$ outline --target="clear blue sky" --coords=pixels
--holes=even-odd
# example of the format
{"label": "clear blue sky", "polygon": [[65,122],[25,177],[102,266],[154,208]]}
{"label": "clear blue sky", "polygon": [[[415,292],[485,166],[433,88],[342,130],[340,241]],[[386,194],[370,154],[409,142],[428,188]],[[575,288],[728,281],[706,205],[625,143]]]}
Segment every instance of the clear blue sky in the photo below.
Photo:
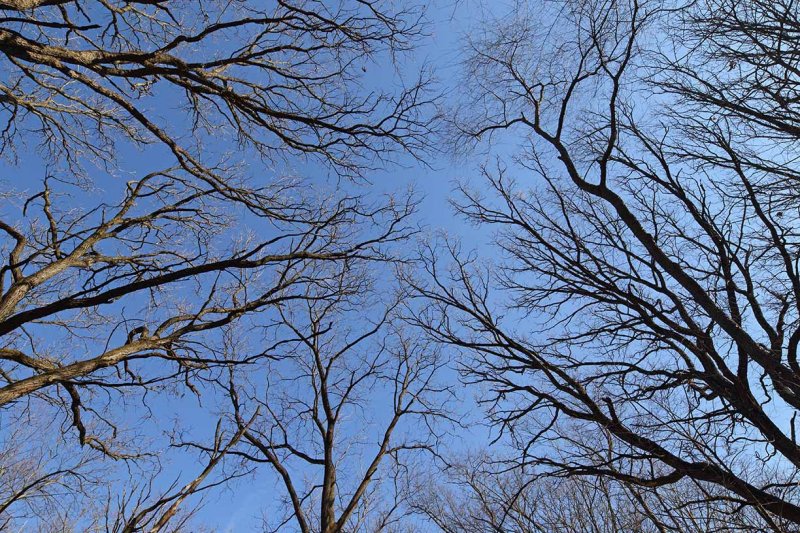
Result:
{"label": "clear blue sky", "polygon": [[[373,195],[406,189],[410,186],[423,197],[418,218],[431,234],[442,231],[453,237],[464,239],[466,247],[481,247],[490,236],[480,233],[454,216],[448,202],[454,182],[475,175],[482,156],[457,161],[445,154],[429,159],[430,168],[408,157],[400,157],[397,164],[369,175],[370,184],[337,183],[339,187],[356,188]],[[429,34],[410,55],[400,58],[399,74],[411,78],[423,64],[432,68],[443,92],[444,103],[449,104],[459,89],[461,51],[467,35],[486,19],[486,13],[497,14],[513,4],[512,0],[436,0],[427,7],[427,27]],[[218,531],[252,531],[260,528],[260,511],[279,498],[274,477],[263,468],[259,477],[242,479],[229,489],[209,493],[199,519]],[[213,430],[214,413],[209,412],[208,404],[200,405],[192,395],[179,398],[164,395],[149,402],[153,418],[127,421],[130,426],[142,425],[137,430],[144,435],[154,434],[163,429],[163,421],[175,419],[180,425],[203,430],[209,437]],[[95,190],[86,196],[111,197],[130,179],[161,165],[158,147],[146,147],[146,158],[139,151],[120,145],[119,166],[113,173],[93,172]],[[19,165],[2,164],[3,181],[17,189],[39,190],[42,176],[59,163],[45,161],[22,153]],[[167,484],[182,474],[194,474],[202,468],[188,455],[166,453],[162,481]],[[396,82],[395,66],[385,63],[367,70],[365,84],[391,88]],[[307,164],[291,168],[295,174],[314,179],[323,187],[337,187],[336,179],[318,166]],[[180,117],[182,110],[167,98],[162,98],[154,108],[165,118]],[[479,448],[485,443],[485,432],[477,428],[467,439],[452,445]],[[248,171],[255,176],[264,171],[261,160],[247,161]],[[61,199],[81,205],[91,204],[89,197]],[[209,146],[209,150],[226,150],[226,146]],[[15,205],[2,208],[16,211],[20,206]],[[465,405],[471,405],[470,398],[464,397]],[[164,152],[164,161],[170,156]]]}
{"label": "clear blue sky", "polygon": [[[477,165],[483,161],[481,154],[469,159],[456,160],[445,154],[428,160],[432,168],[422,165],[408,157],[401,158],[397,164],[370,175],[371,184],[366,187],[357,185],[371,194],[405,190],[410,186],[423,197],[418,218],[431,234],[444,231],[450,236],[462,239],[467,247],[482,247],[491,235],[478,233],[454,215],[448,203],[454,182],[467,179],[476,174]],[[444,101],[448,106],[459,89],[459,80],[462,75],[460,60],[466,38],[486,17],[487,12],[496,15],[512,5],[511,0],[491,2],[479,0],[437,0],[428,7],[427,16],[430,34],[411,55],[401,59],[400,75],[412,77],[423,64],[432,67],[444,93]],[[279,496],[280,487],[272,475],[243,479],[231,490],[216,493],[210,496],[200,516],[202,522],[214,524],[223,531],[249,531],[260,527],[260,512]],[[473,425],[473,432],[464,434],[451,446],[478,449],[487,443],[487,431]],[[368,69],[368,84],[383,86],[391,85],[396,74],[391,67]],[[318,168],[309,167],[299,170],[298,174],[323,174]],[[473,406],[471,396],[463,398],[465,406]],[[202,409],[195,409],[195,416],[201,418],[206,416]],[[462,388],[466,396],[473,393]]]}

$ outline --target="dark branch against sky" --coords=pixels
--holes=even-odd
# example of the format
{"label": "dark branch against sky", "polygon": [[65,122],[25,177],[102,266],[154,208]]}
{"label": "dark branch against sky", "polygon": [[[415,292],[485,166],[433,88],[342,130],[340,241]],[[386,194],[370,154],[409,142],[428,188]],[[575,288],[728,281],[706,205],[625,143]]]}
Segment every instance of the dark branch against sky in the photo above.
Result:
{"label": "dark branch against sky", "polygon": [[800,406],[800,255],[797,144],[800,134],[800,7],[789,1],[652,2],[648,0],[480,1],[395,2],[388,0],[97,0],[0,0],[0,528],[57,531],[473,531],[793,531],[800,522],[796,413]]}

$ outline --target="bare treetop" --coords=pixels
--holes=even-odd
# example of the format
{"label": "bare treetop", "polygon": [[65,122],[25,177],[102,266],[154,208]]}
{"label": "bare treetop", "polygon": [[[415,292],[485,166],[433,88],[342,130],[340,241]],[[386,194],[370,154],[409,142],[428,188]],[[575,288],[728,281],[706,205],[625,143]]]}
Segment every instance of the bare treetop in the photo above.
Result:
{"label": "bare treetop", "polygon": [[[178,508],[186,499],[237,476],[224,470],[230,450],[242,448],[261,424],[221,424],[218,411],[211,416],[218,425],[193,478],[160,483],[161,466],[146,469],[141,465],[159,462],[169,428],[152,406],[169,407],[166,398],[193,397],[205,406],[229,390],[218,387],[218,376],[240,365],[251,369],[275,355],[268,344],[244,355],[228,350],[234,332],[271,325],[286,306],[336,297],[342,288],[332,281],[355,262],[389,263],[398,259],[391,249],[415,235],[416,200],[409,194],[368,197],[352,183],[337,189],[311,176],[320,163],[341,176],[362,176],[400,153],[419,158],[431,145],[430,129],[437,119],[427,71],[402,80],[399,54],[409,51],[422,35],[422,8],[385,1],[71,1],[0,1],[0,147],[9,171],[0,206],[0,416],[12,426],[32,417],[51,420],[48,436],[62,445],[31,468],[2,480],[1,524],[47,529],[106,527],[110,531],[179,529],[190,514]],[[52,490],[76,479],[97,480],[95,464],[122,461],[141,469],[137,476],[76,484],[64,495]],[[11,439],[0,444],[0,457],[10,474],[16,457]],[[77,510],[51,517],[40,510],[61,503]],[[105,492],[106,506],[97,507],[99,485]],[[149,448],[161,438],[161,450]]]}
{"label": "bare treetop", "polygon": [[800,341],[800,279],[798,271],[797,136],[793,128],[797,7],[792,2],[711,2],[684,3],[593,1],[555,3],[544,14],[524,12],[507,24],[490,28],[475,44],[466,65],[471,89],[454,122],[459,139],[477,140],[509,130],[521,141],[514,159],[502,157],[483,168],[481,185],[463,185],[454,204],[467,220],[496,229],[497,262],[479,262],[453,245],[425,254],[432,281],[417,288],[432,304],[419,323],[442,341],[462,348],[468,356],[464,376],[492,389],[484,398],[491,419],[519,450],[509,461],[532,474],[613,480],[663,494],[688,481],[702,490],[704,500],[724,508],[726,500],[739,502],[741,515],[758,516],[762,528],[784,532],[800,522],[796,475],[800,457],[795,419],[800,403],[798,348]]}
{"label": "bare treetop", "polygon": [[422,110],[431,103],[424,90],[425,77],[412,80],[405,89],[357,87],[375,65],[369,59],[376,53],[395,53],[408,49],[421,32],[419,9],[396,9],[384,1],[333,4],[314,0],[265,2],[207,1],[192,2],[106,1],[87,4],[74,1],[52,2],[3,2],[0,37],[4,80],[0,87],[4,126],[2,137],[3,153],[8,154],[23,141],[30,146],[35,138],[53,158],[66,158],[72,165],[84,159],[109,161],[120,138],[135,144],[162,143],[182,168],[205,180],[217,180],[216,162],[206,154],[217,151],[220,136],[253,148],[267,159],[285,156],[286,151],[317,155],[340,171],[355,172],[374,157],[399,147],[415,150],[423,148],[430,117]]}

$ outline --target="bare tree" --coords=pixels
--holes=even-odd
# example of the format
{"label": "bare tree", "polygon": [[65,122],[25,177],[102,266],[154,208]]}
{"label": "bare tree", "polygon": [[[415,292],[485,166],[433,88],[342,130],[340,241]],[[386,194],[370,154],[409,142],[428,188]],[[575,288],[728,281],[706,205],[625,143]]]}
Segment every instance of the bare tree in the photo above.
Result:
{"label": "bare tree", "polygon": [[[218,467],[228,453],[239,441],[250,424],[246,423],[234,434],[226,439],[221,430],[221,420],[217,425],[214,437],[213,446],[207,450],[208,458],[202,470],[181,487],[176,480],[165,490],[154,495],[153,478],[146,484],[135,482],[128,486],[126,494],[122,494],[116,503],[116,508],[110,507],[114,502],[108,501],[101,520],[107,533],[135,533],[141,531],[156,533],[163,531],[184,531],[187,524],[200,507],[196,504],[187,510],[180,508],[186,499],[215,487],[229,483],[241,474],[223,475],[212,482],[207,480]],[[138,485],[143,485],[140,490],[130,490]]]}
{"label": "bare tree", "polygon": [[[53,419],[49,432],[75,436],[83,451],[61,447],[63,457],[89,455],[129,461],[151,455],[148,437],[168,429],[152,416],[146,401],[157,393],[210,395],[220,370],[254,361],[234,358],[226,351],[227,333],[246,317],[253,324],[271,324],[282,305],[307,298],[322,263],[334,271],[353,260],[382,260],[385,246],[408,233],[412,205],[402,200],[378,205],[354,193],[324,194],[325,186],[297,173],[300,164],[321,162],[339,175],[360,176],[397,151],[419,155],[428,147],[432,111],[424,73],[405,85],[364,89],[365,71],[411,47],[421,35],[419,9],[395,9],[389,2],[103,1],[90,3],[73,1],[0,2],[0,112],[3,121],[0,149],[10,170],[0,207],[0,414],[5,432],[32,416]],[[184,500],[186,485],[182,491],[163,493],[157,485],[119,507],[120,525],[131,519],[152,529],[171,503]],[[222,457],[213,445],[208,464],[217,469]],[[1,520],[20,504],[0,510]],[[152,425],[139,430],[142,418]],[[144,477],[135,485],[148,487]]]}
{"label": "bare tree", "polygon": [[[434,460],[439,454],[439,439],[453,419],[446,405],[453,392],[441,382],[440,371],[446,363],[439,349],[404,325],[397,312],[407,295],[393,284],[391,279],[363,261],[354,261],[340,271],[327,268],[314,277],[325,282],[311,286],[304,299],[280,305],[280,318],[264,329],[265,357],[254,367],[233,367],[222,385],[228,388],[232,423],[244,435],[239,444],[228,452],[262,475],[272,476],[283,497],[264,508],[265,530],[274,531],[286,529],[307,532],[374,531],[398,531],[407,512],[405,488],[418,462]],[[185,443],[188,447],[203,447],[201,443]],[[388,271],[392,263],[382,265]]]}
{"label": "bare tree", "polygon": [[795,422],[800,388],[796,351],[800,340],[795,133],[790,127],[794,103],[797,6],[789,2],[705,2],[682,4],[612,1],[554,3],[554,10],[519,11],[511,23],[499,22],[473,43],[467,79],[473,90],[454,123],[461,140],[493,137],[506,129],[526,138],[525,149],[518,157],[484,167],[485,186],[461,186],[455,208],[473,222],[495,229],[500,259],[484,262],[450,242],[448,260],[436,257],[440,248],[425,253],[431,280],[415,287],[431,304],[418,320],[436,339],[464,349],[464,375],[493,391],[483,398],[492,419],[520,452],[508,460],[541,474],[606,478],[661,495],[688,484],[699,487],[704,499],[738,514],[759,514],[758,530],[791,531],[800,521],[796,474],[800,461]]}
{"label": "bare tree", "polygon": [[60,432],[47,431],[52,421],[43,417],[28,416],[4,429],[0,446],[0,523],[0,529],[13,531],[19,529],[21,524],[36,523],[38,530],[56,533],[71,530],[79,525],[79,508],[102,492],[103,480],[106,470],[96,456],[84,450],[69,454],[60,453],[60,448],[66,444]]}
{"label": "bare tree", "polygon": [[[359,93],[356,83],[367,69],[376,66],[369,59],[382,52],[396,53],[410,48],[421,34],[420,11],[412,6],[400,11],[382,0],[350,3],[312,0],[258,2],[215,0],[188,3],[123,0],[85,4],[71,0],[54,2],[3,2],[0,39],[5,79],[0,89],[6,125],[3,131],[3,154],[11,155],[17,146],[39,140],[48,158],[64,158],[74,167],[87,158],[112,161],[117,143],[162,144],[182,169],[241,201],[248,201],[241,191],[231,189],[220,174],[215,146],[202,145],[203,140],[217,143],[223,134],[271,159],[287,152],[317,154],[334,164],[337,169],[358,172],[372,155],[383,155],[397,147],[420,148],[425,142],[429,117],[422,78],[398,94]],[[160,108],[166,99],[182,107],[169,115]]]}
{"label": "bare tree", "polygon": [[[96,225],[75,230],[76,236],[56,245],[65,255],[49,250],[57,258],[31,274],[42,281],[24,302],[41,302],[40,306],[24,308],[5,319],[4,325],[17,324],[4,337],[5,384],[1,393],[9,421],[24,420],[27,412],[54,409],[70,422],[55,429],[74,430],[80,444],[114,458],[136,458],[140,453],[127,427],[119,427],[131,400],[176,388],[199,395],[217,370],[238,364],[250,368],[259,357],[271,357],[269,352],[234,358],[226,350],[226,329],[246,315],[250,324],[270,324],[281,305],[308,298],[309,285],[320,288],[318,298],[333,297],[338,287],[325,287],[315,263],[326,262],[333,271],[354,260],[381,260],[383,246],[407,234],[411,203],[372,207],[353,197],[319,209],[306,224],[294,223],[273,237],[223,246],[189,243],[182,251],[178,237],[183,223],[195,227],[199,237],[225,220],[203,206],[179,201],[151,212],[80,215],[77,224],[96,216]],[[144,197],[169,192],[169,187],[150,182],[131,186]],[[29,264],[35,267],[39,255],[35,252]]]}
{"label": "bare tree", "polygon": [[661,490],[645,489],[607,478],[568,477],[564,478],[543,478],[527,474],[519,469],[504,469],[487,455],[468,459],[448,469],[441,479],[423,487],[414,497],[413,507],[438,530],[448,533],[546,532],[559,531],[574,533],[674,532],[726,532],[763,530],[764,524],[757,513],[740,513],[735,502],[710,502],[706,490],[690,481],[679,483]]}

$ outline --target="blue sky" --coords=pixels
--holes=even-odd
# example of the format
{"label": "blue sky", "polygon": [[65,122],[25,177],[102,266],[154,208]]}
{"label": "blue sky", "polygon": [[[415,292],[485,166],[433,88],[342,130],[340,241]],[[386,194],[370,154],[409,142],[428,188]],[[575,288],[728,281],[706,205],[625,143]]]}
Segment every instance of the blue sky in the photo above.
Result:
{"label": "blue sky", "polygon": [[[476,161],[456,160],[446,154],[428,160],[429,166],[423,165],[409,157],[400,157],[396,164],[368,175],[369,184],[338,183],[339,187],[356,188],[371,194],[402,192],[410,187],[422,198],[418,218],[431,237],[442,232],[478,245],[474,228],[465,227],[462,221],[454,216],[448,204],[454,182],[466,178],[474,171]],[[420,67],[427,65],[433,69],[447,102],[457,88],[456,81],[460,75],[459,57],[466,35],[479,19],[476,15],[487,7],[470,0],[441,0],[431,4],[427,11],[428,28],[431,34],[413,53],[401,59],[399,70],[401,76],[413,77]],[[211,495],[199,516],[201,522],[216,523],[223,532],[248,531],[260,528],[262,511],[273,509],[281,490],[276,478],[262,468],[259,475],[241,480],[231,489]],[[368,69],[366,84],[380,86],[391,85],[397,73],[391,68],[378,68]],[[480,447],[484,442],[484,432],[473,425],[474,442],[468,442],[461,436],[455,446]],[[324,169],[309,167],[298,171],[299,175],[325,173]],[[320,181],[328,187],[335,177],[326,176]],[[470,399],[464,397],[465,403],[472,403]],[[197,416],[204,416],[201,410]]]}
{"label": "blue sky", "polygon": [[[477,166],[486,159],[479,153],[473,157],[456,159],[446,154],[427,159],[430,166],[423,165],[409,157],[401,157],[396,164],[369,174],[370,184],[338,183],[339,187],[357,188],[370,194],[393,193],[411,188],[422,197],[418,219],[423,225],[428,235],[433,237],[441,233],[462,240],[467,248],[485,246],[492,235],[479,231],[454,215],[448,203],[455,182],[477,177]],[[460,59],[467,38],[489,14],[498,15],[511,6],[511,1],[485,2],[478,0],[439,0],[428,7],[427,20],[430,37],[424,40],[412,54],[402,59],[398,69],[401,77],[413,77],[421,66],[426,65],[432,68],[444,94],[443,102],[448,106],[457,98],[462,74]],[[274,477],[262,469],[260,475],[241,480],[233,488],[210,495],[199,517],[201,522],[216,524],[224,531],[249,531],[260,527],[262,511],[280,495],[281,488]],[[488,430],[472,423],[469,431],[463,431],[450,444],[453,450],[464,449],[480,449],[488,443]],[[385,67],[368,70],[366,84],[380,86],[391,85],[397,73]],[[474,414],[473,392],[460,388],[464,395],[462,408]],[[323,169],[308,166],[297,170],[299,175],[325,174]],[[320,181],[330,186],[333,177],[327,176]],[[201,408],[194,414],[199,417],[206,416]]]}
{"label": "blue sky", "polygon": [[[442,231],[452,237],[462,239],[466,248],[483,247],[492,236],[467,225],[454,214],[448,203],[454,182],[477,177],[477,167],[485,157],[479,153],[473,157],[457,159],[445,154],[428,158],[428,165],[422,165],[411,157],[399,156],[395,164],[370,174],[368,183],[353,183],[341,180],[319,165],[289,161],[282,168],[266,167],[263,161],[253,158],[244,162],[243,171],[256,178],[289,172],[310,180],[322,189],[345,188],[376,196],[413,188],[422,199],[417,218],[431,237]],[[365,73],[364,85],[391,89],[399,78],[412,78],[424,64],[432,69],[442,91],[445,107],[457,99],[459,88],[461,50],[469,34],[490,15],[498,15],[513,4],[511,0],[494,2],[478,0],[437,0],[430,4],[426,15],[429,37],[425,38],[412,53],[400,58],[398,65],[391,65],[383,58]],[[263,467],[257,476],[242,479],[230,488],[209,493],[204,507],[198,518],[217,531],[250,531],[260,527],[260,512],[278,499],[279,493],[275,478]],[[147,146],[143,150],[120,143],[116,167],[110,170],[86,168],[94,186],[90,190],[71,189],[73,196],[61,196],[56,200],[64,205],[91,205],[104,198],[116,198],[127,180],[162,166],[170,156],[161,146]],[[211,402],[199,403],[191,394],[180,396],[166,395],[153,397],[148,403],[153,416],[143,418],[133,409],[127,423],[130,430],[147,438],[171,426],[170,420],[207,436],[211,435],[216,414],[210,411]],[[41,186],[42,177],[62,167],[64,163],[36,157],[36,146],[28,146],[19,152],[19,161],[13,164],[5,162],[0,165],[5,186],[21,191],[37,191]],[[182,475],[192,475],[202,468],[191,455],[166,453],[161,481],[167,484]],[[180,120],[182,111],[168,94],[162,94],[150,107],[166,121]],[[486,442],[486,431],[473,425],[473,430],[460,436],[453,448],[481,448]],[[12,219],[18,218],[22,205],[11,201],[0,209]],[[219,155],[236,147],[222,143],[215,144],[212,138],[205,149]],[[471,398],[464,396],[464,406],[472,406]],[[133,306],[134,301],[128,299],[125,304]],[[167,442],[159,437],[162,446]],[[472,394],[461,388],[465,395]]]}

